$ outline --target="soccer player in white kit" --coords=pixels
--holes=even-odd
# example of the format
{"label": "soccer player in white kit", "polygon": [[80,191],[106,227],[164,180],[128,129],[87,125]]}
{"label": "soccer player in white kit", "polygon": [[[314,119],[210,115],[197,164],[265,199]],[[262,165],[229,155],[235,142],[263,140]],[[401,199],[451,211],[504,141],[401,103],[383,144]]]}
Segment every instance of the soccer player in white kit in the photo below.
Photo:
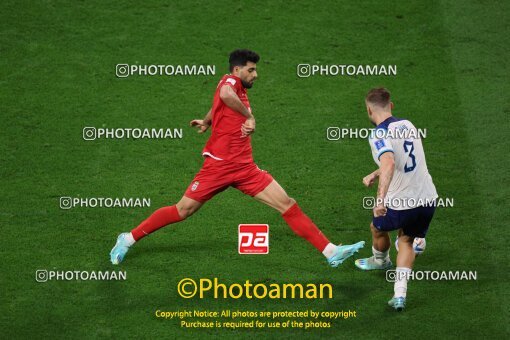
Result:
{"label": "soccer player in white kit", "polygon": [[405,308],[408,279],[416,256],[413,244],[416,237],[424,239],[435,210],[435,201],[438,196],[427,167],[421,137],[414,125],[408,120],[392,117],[393,104],[390,99],[390,92],[384,88],[376,88],[369,91],[365,99],[366,107],[370,121],[376,126],[369,139],[374,160],[380,168],[363,178],[363,184],[369,187],[378,180],[377,196],[373,210],[373,220],[370,226],[373,238],[372,257],[356,260],[355,265],[362,270],[389,269],[392,265],[389,255],[390,242],[389,231],[398,230],[398,250],[393,297],[387,304],[399,311]]}

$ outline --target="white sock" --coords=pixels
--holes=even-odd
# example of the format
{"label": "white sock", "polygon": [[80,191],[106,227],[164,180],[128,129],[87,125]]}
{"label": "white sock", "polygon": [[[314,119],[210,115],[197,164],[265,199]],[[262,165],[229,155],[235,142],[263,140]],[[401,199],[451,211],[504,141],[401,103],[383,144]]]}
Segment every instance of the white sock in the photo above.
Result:
{"label": "white sock", "polygon": [[388,250],[382,252],[377,250],[372,246],[372,250],[374,257],[375,262],[379,264],[382,264],[390,260],[389,255],[389,247]]}
{"label": "white sock", "polygon": [[412,270],[410,268],[402,267],[397,267],[396,270],[396,276],[394,286],[394,297],[406,297],[408,278]]}
{"label": "white sock", "polygon": [[329,243],[324,249],[322,252],[322,253],[325,257],[329,259],[330,258],[335,255],[337,246],[331,243]]}
{"label": "white sock", "polygon": [[125,241],[129,248],[131,246],[136,242],[132,234],[133,233],[127,233],[124,238]]}

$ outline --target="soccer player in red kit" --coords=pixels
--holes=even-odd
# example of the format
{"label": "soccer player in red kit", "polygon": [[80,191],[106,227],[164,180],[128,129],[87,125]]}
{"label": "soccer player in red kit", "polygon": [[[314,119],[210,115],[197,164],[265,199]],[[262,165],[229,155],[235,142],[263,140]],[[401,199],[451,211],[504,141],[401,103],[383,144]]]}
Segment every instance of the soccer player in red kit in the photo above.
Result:
{"label": "soccer player in red kit", "polygon": [[351,245],[338,246],[331,243],[316,226],[308,216],[304,214],[294,199],[290,198],[284,190],[270,174],[258,168],[252,158],[251,135],[255,132],[256,124],[250,106],[247,94],[257,77],[256,63],[260,60],[258,54],[249,50],[235,50],[229,55],[230,74],[223,76],[218,85],[215,93],[212,107],[203,119],[191,120],[190,125],[198,128],[200,133],[204,133],[211,127],[212,133],[203,150],[204,162],[202,168],[196,175],[179,202],[174,205],[160,208],[130,232],[120,234],[114,247],[110,253],[111,263],[119,264],[133,244],[149,234],[167,225],[179,222],[191,216],[206,202],[217,194],[231,186],[279,211],[286,222],[295,233],[305,239],[324,255],[331,266],[335,268],[364,246],[364,241]]}

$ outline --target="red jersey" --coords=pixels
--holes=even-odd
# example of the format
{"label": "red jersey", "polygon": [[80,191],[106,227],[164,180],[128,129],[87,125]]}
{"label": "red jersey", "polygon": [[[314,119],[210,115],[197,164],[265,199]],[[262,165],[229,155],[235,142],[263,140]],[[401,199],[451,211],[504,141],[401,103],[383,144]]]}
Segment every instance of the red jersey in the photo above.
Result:
{"label": "red jersey", "polygon": [[235,92],[244,105],[251,111],[246,89],[243,86],[240,78],[233,75],[224,75],[218,85],[214,96],[212,110],[212,133],[203,150],[203,155],[211,157],[218,160],[225,160],[237,163],[249,163],[253,162],[251,140],[251,136],[242,137],[241,127],[247,118],[240,113],[233,110],[224,103],[220,97],[220,89],[225,85],[230,86]]}

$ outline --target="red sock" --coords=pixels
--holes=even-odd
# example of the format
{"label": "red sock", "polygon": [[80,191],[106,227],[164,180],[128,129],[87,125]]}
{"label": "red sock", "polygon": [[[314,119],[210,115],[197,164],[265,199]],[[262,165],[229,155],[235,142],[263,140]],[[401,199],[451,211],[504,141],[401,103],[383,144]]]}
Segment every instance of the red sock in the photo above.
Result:
{"label": "red sock", "polygon": [[317,227],[307,215],[303,213],[297,203],[296,203],[281,215],[286,222],[295,233],[299,236],[305,238],[309,242],[317,249],[318,249],[321,253],[330,242]]}
{"label": "red sock", "polygon": [[174,204],[173,206],[169,206],[158,209],[138,226],[131,231],[133,238],[137,241],[142,238],[151,233],[169,224],[175,223],[184,220],[179,214],[176,206]]}

